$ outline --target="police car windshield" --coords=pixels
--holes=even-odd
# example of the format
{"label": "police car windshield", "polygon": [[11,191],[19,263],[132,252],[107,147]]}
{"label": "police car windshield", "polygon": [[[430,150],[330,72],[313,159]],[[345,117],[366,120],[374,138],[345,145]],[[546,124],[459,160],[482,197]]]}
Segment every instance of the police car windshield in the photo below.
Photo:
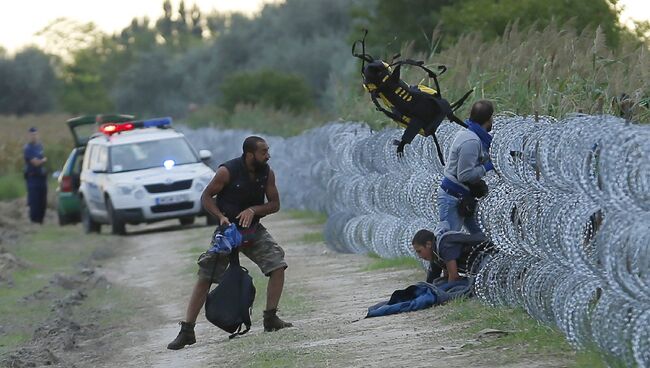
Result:
{"label": "police car windshield", "polygon": [[199,162],[194,152],[185,139],[181,137],[175,138],[118,145],[110,147],[110,164],[112,173],[146,169],[158,167],[168,167]]}

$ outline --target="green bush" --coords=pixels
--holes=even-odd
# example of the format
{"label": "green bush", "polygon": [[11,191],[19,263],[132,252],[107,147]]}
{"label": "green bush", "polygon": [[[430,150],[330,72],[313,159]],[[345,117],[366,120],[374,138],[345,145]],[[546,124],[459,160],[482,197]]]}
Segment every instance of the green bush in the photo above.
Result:
{"label": "green bush", "polygon": [[314,106],[312,92],[302,77],[270,70],[263,70],[255,72],[243,72],[228,77],[221,86],[222,98],[222,106],[230,112],[234,111],[237,105],[258,105],[278,109],[286,109],[295,112],[304,111]]}
{"label": "green bush", "polygon": [[186,118],[181,120],[180,122],[187,125],[192,128],[197,128],[211,126],[224,127],[228,127],[227,121],[229,116],[228,112],[222,107],[215,105],[206,105],[197,108],[191,112]]}
{"label": "green bush", "polygon": [[7,174],[0,175],[0,200],[9,200],[25,196],[26,194],[26,189],[24,179],[22,173],[11,173]]}
{"label": "green bush", "polygon": [[332,120],[332,118],[315,110],[311,110],[298,113],[284,109],[280,110],[271,107],[244,105],[239,104],[230,113],[220,107],[212,105],[205,106],[195,111],[186,119],[181,122],[193,128],[211,126],[226,129],[247,129],[257,133],[281,136],[287,137],[297,135],[306,130],[323,125]]}

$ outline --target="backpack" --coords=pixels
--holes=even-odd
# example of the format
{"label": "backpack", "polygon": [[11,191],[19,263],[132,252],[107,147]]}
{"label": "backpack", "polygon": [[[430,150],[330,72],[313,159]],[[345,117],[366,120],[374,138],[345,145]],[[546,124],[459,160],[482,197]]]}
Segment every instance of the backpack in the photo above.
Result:
{"label": "backpack", "polygon": [[[239,262],[239,253],[237,248],[229,254],[229,265],[227,269],[224,273],[218,285],[206,295],[205,310],[206,319],[216,326],[231,334],[230,339],[248,332],[251,326],[251,321],[250,317],[255,296],[256,289],[253,284],[252,278],[249,274],[246,268],[241,266]],[[246,327],[242,332],[242,326]]]}
{"label": "backpack", "polygon": [[[401,55],[394,55],[391,65],[379,59],[375,59],[365,52],[365,38],[368,34],[366,29],[363,39],[354,42],[352,48],[352,55],[362,60],[361,72],[364,88],[370,93],[371,99],[377,109],[406,129],[400,141],[395,141],[398,155],[402,155],[405,145],[411,143],[414,137],[418,134],[428,137],[433,136],[440,162],[444,165],[443,155],[435,133],[437,129],[445,118],[467,128],[466,124],[453,113],[462,105],[473,91],[469,91],[457,101],[452,104],[442,97],[437,77],[442,74],[448,69],[443,65],[437,66],[441,73],[437,74],[425,66],[423,61],[417,61],[409,59],[393,61]],[[434,80],[436,89],[423,85],[410,86],[400,78],[402,65],[409,65],[418,67],[424,70],[430,78]],[[362,54],[356,53],[356,47],[360,42],[362,49]],[[380,100],[386,107],[381,106]]]}

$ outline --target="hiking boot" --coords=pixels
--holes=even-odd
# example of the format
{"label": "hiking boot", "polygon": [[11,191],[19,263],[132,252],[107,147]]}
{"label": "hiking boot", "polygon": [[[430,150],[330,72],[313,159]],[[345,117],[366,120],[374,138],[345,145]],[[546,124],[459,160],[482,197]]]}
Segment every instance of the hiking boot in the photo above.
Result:
{"label": "hiking boot", "polygon": [[276,331],[284,328],[293,327],[291,323],[282,321],[277,315],[277,309],[268,310],[263,312],[264,319],[263,320],[264,330],[267,332]]}
{"label": "hiking boot", "polygon": [[167,348],[173,350],[178,350],[183,348],[187,345],[191,345],[196,342],[194,329],[195,323],[179,322],[181,329],[177,337],[172,342],[168,344]]}

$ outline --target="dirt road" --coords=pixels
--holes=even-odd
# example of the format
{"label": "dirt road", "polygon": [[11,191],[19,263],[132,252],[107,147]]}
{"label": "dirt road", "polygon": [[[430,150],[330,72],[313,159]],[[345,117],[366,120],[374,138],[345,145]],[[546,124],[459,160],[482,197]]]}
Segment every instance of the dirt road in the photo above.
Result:
{"label": "dirt road", "polygon": [[104,336],[105,342],[115,353],[102,363],[106,367],[222,367],[226,366],[261,367],[357,367],[467,367],[493,367],[497,366],[526,367],[555,367],[568,365],[564,357],[534,356],[509,364],[497,348],[463,347],[468,337],[458,337],[456,325],[443,323],[441,316],[445,307],[392,316],[354,321],[363,317],[368,306],[386,299],[395,289],[402,288],[425,277],[423,270],[389,270],[363,271],[372,259],[362,255],[339,254],[328,251],[324,244],[304,243],[305,236],[322,228],[281,214],[272,216],[264,221],[265,226],[285,250],[289,268],[286,275],[285,293],[281,302],[281,316],[294,323],[295,328],[265,334],[261,326],[261,316],[265,295],[266,281],[254,264],[242,255],[242,264],[252,272],[258,292],[254,308],[252,331],[245,336],[229,341],[226,333],[209,324],[201,314],[197,326],[197,343],[180,351],[167,351],[166,346],[178,333],[177,321],[182,320],[196,270],[195,259],[206,246],[211,229],[203,227],[156,232],[147,230],[124,237],[125,245],[123,255],[104,266],[105,277],[114,284],[136,289],[142,306],[133,311],[134,317],[128,328]]}

